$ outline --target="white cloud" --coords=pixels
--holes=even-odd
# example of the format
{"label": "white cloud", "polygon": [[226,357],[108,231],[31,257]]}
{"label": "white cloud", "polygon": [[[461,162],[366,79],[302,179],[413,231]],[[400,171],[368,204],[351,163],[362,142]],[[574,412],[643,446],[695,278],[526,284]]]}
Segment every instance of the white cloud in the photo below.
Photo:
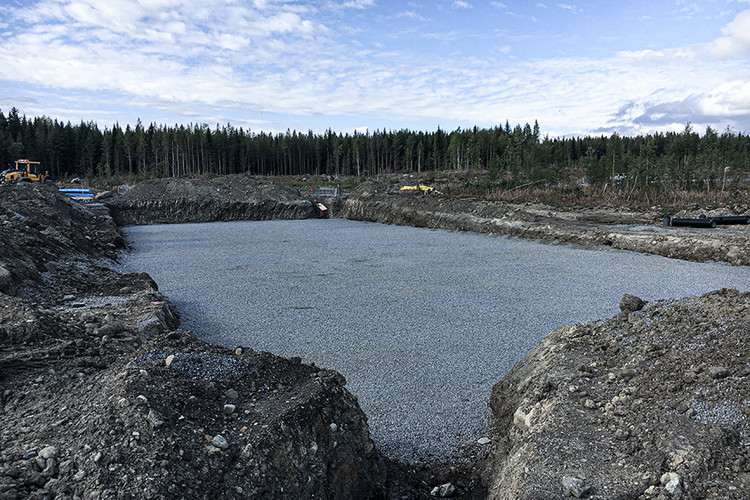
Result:
{"label": "white cloud", "polygon": [[473,7],[469,2],[462,0],[454,0],[453,5],[454,8],[465,9],[473,8]]}
{"label": "white cloud", "polygon": [[375,0],[352,0],[341,3],[327,2],[328,6],[337,9],[352,9],[363,10],[367,8],[372,7],[376,5]]}
{"label": "white cloud", "polygon": [[727,58],[742,55],[750,54],[750,10],[746,10],[738,14],[722,31],[726,36],[715,40],[710,46],[710,50],[716,57]]}
{"label": "white cloud", "polygon": [[558,3],[557,5],[559,9],[570,11],[571,13],[576,14],[580,13],[580,9],[577,7],[573,5],[562,3]]}
{"label": "white cloud", "polygon": [[414,11],[405,11],[398,14],[397,13],[397,17],[402,18],[408,18],[417,20],[423,22],[429,21],[429,19],[422,16],[416,12]]}
{"label": "white cloud", "polygon": [[[94,0],[47,0],[13,11],[9,26],[25,26],[5,36],[0,54],[0,86],[35,89],[36,94],[106,93],[130,105],[212,120],[242,112],[241,123],[265,128],[269,122],[260,115],[351,116],[382,119],[406,119],[466,122],[487,126],[497,123],[539,121],[549,134],[568,133],[572,124],[583,132],[605,127],[614,130],[639,131],[674,127],[693,115],[693,123],[750,118],[750,70],[744,57],[750,52],[750,9],[737,15],[714,42],[661,50],[623,52],[607,58],[551,58],[522,62],[505,56],[513,49],[493,38],[489,56],[479,57],[421,55],[407,47],[396,47],[374,40],[350,43],[355,24],[328,25],[334,17],[360,17],[360,12],[332,10],[376,7],[374,0],[331,3],[327,12],[292,0],[257,0],[253,3],[221,0],[162,0],[101,3]],[[410,10],[390,15],[389,21],[404,18],[425,21],[415,5]],[[441,40],[466,39],[461,31],[433,35]],[[71,96],[71,109],[86,109],[88,99],[77,101]],[[459,2],[442,4],[471,9],[471,3]],[[559,8],[581,13],[574,5],[558,4]],[[496,8],[505,8],[505,2],[492,2]],[[429,39],[430,35],[417,31],[412,34]],[[19,91],[19,100],[33,94]]]}

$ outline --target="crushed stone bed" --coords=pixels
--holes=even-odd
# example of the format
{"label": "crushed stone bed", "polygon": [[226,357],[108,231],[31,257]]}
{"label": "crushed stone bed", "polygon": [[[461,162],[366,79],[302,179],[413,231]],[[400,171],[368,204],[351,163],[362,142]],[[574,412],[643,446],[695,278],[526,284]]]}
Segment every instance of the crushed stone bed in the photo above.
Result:
{"label": "crushed stone bed", "polygon": [[550,332],[561,325],[611,316],[619,311],[618,302],[624,291],[651,300],[697,294],[723,287],[748,288],[750,269],[719,264],[699,264],[621,251],[593,251],[483,235],[333,220],[247,222],[131,227],[124,231],[136,249],[124,259],[125,269],[147,270],[183,316],[183,324],[206,340],[230,347],[242,345],[312,362],[342,372],[368,417],[374,441],[387,455],[409,461],[453,459],[461,454],[460,445],[475,442],[487,428],[487,395],[491,387]]}

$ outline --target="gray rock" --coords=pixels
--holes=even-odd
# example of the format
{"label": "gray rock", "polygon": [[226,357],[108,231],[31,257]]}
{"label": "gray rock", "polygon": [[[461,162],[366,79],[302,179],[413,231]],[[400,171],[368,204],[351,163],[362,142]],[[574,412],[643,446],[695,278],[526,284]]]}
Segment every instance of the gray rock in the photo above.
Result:
{"label": "gray rock", "polygon": [[682,477],[678,476],[671,479],[663,488],[673,497],[679,497],[682,492],[682,487],[681,478]]}
{"label": "gray rock", "polygon": [[39,451],[38,456],[46,460],[47,459],[56,458],[58,454],[58,451],[56,447],[52,446],[48,446]]}
{"label": "gray rock", "polygon": [[482,437],[477,440],[477,443],[481,445],[486,445],[491,443],[491,441],[490,439],[486,437]]}
{"label": "gray rock", "polygon": [[223,413],[227,415],[229,415],[233,414],[236,408],[236,406],[232,404],[225,404],[223,408]]}
{"label": "gray rock", "polygon": [[624,294],[619,304],[621,311],[635,312],[643,308],[646,303],[641,299],[639,297],[628,294]]}
{"label": "gray rock", "polygon": [[149,410],[149,412],[147,416],[148,420],[156,427],[160,426],[164,424],[164,422],[153,410]]}
{"label": "gray rock", "polygon": [[523,431],[529,430],[532,426],[532,417],[531,413],[528,414],[519,407],[514,414],[513,418],[513,422],[516,427]]}
{"label": "gray rock", "polygon": [[451,497],[455,494],[456,490],[454,486],[450,483],[446,483],[435,487],[431,490],[431,496],[434,496],[442,498],[446,498]]}
{"label": "gray rock", "polygon": [[10,289],[13,283],[13,279],[11,274],[4,266],[0,265],[0,291],[5,291]]}
{"label": "gray rock", "polygon": [[219,434],[218,434],[211,439],[211,444],[221,449],[227,449],[229,446],[228,440]]}
{"label": "gray rock", "polygon": [[239,396],[236,390],[231,388],[225,392],[226,397],[233,400],[238,398]]}
{"label": "gray rock", "polygon": [[573,496],[577,498],[582,498],[591,489],[590,485],[586,484],[584,480],[578,478],[567,476],[563,476],[561,483],[564,489],[566,494]]}

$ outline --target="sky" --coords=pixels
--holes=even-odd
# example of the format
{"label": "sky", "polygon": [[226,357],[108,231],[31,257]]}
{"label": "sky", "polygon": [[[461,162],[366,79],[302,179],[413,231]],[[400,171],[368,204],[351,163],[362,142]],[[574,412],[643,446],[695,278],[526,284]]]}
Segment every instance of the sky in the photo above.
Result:
{"label": "sky", "polygon": [[630,135],[683,130],[688,122],[701,133],[708,125],[719,131],[750,132],[750,0],[517,1],[442,0],[426,1],[352,0],[0,0],[0,109],[6,114],[13,106],[28,117],[45,116],[66,122],[95,121],[101,128],[135,123],[228,125],[254,132],[314,131],[435,130],[522,124],[538,121],[543,135],[561,136],[613,134]]}

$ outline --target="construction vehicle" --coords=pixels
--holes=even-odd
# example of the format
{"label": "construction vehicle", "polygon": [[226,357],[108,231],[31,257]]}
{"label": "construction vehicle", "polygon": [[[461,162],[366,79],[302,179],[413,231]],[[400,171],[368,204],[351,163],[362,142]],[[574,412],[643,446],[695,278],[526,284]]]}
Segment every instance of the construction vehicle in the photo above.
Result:
{"label": "construction vehicle", "polygon": [[48,172],[41,173],[40,162],[32,161],[25,159],[20,159],[15,162],[15,168],[3,171],[0,175],[0,183],[4,183],[16,181],[21,182],[44,182],[48,177]]}
{"label": "construction vehicle", "polygon": [[424,194],[442,194],[442,192],[435,190],[434,187],[433,187],[420,184],[416,185],[409,185],[401,187],[399,191],[407,193]]}

